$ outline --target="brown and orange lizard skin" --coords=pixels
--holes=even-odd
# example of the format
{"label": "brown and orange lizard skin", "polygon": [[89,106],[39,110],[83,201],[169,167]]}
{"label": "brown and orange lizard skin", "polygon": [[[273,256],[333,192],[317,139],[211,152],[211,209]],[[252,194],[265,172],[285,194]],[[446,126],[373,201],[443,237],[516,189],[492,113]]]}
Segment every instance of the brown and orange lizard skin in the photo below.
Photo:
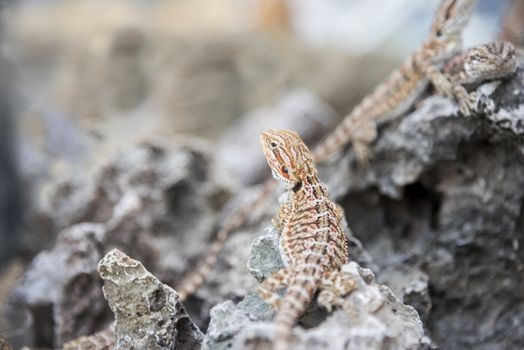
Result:
{"label": "brown and orange lizard skin", "polygon": [[[320,290],[318,302],[329,310],[334,306],[338,306],[339,301],[355,287],[355,281],[339,270],[348,260],[348,243],[342,224],[343,210],[330,200],[326,186],[319,180],[312,156],[307,146],[296,132],[287,130],[270,130],[261,134],[261,141],[264,153],[274,177],[288,186],[287,201],[282,205],[278,216],[274,221],[275,226],[280,232],[280,249],[284,261],[285,267],[273,274],[260,285],[258,291],[262,298],[278,309],[276,317],[277,337],[274,346],[274,350],[284,350],[289,348],[292,327],[312,300],[315,293]],[[280,298],[278,292],[282,287],[287,287],[284,297]]]}
{"label": "brown and orange lizard skin", "polygon": [[114,330],[110,328],[107,329],[88,336],[81,337],[71,341],[64,344],[63,350],[111,350],[115,344],[116,340],[116,336]]}

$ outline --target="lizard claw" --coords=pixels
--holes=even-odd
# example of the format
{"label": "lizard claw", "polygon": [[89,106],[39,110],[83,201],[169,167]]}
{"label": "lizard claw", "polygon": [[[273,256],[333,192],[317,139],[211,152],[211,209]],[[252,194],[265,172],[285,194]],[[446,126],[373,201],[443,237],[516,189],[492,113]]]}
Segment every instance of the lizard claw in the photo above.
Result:
{"label": "lizard claw", "polygon": [[458,85],[454,87],[453,92],[454,90],[454,95],[458,101],[461,114],[467,117],[471,116],[477,109],[478,94],[475,92],[468,93],[463,86]]}
{"label": "lizard claw", "polygon": [[336,297],[332,291],[326,290],[322,290],[319,294],[317,299],[317,303],[322,307],[329,313],[333,311],[335,303],[336,303]]}
{"label": "lizard claw", "polygon": [[359,142],[353,142],[353,147],[357,161],[358,161],[359,165],[366,166],[368,165],[370,160],[373,156],[373,152],[365,143]]}
{"label": "lizard claw", "polygon": [[468,94],[466,98],[460,100],[459,103],[459,107],[460,111],[464,116],[468,117],[472,115],[476,110],[478,96],[476,92],[471,92],[473,93]]}

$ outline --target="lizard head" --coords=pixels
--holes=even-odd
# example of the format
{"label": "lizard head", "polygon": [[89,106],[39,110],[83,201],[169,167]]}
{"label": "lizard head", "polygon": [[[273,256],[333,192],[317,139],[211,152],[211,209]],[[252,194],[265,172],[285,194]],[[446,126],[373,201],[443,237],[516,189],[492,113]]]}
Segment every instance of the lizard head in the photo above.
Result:
{"label": "lizard head", "polygon": [[273,177],[278,180],[284,182],[293,186],[302,182],[302,178],[305,170],[305,165],[313,161],[308,149],[304,142],[296,132],[288,130],[269,130],[262,133],[260,137],[264,154],[269,165],[272,171]]}
{"label": "lizard head", "polygon": [[464,63],[464,70],[471,79],[477,81],[495,79],[504,77],[515,72],[517,68],[517,59],[514,46],[508,42],[492,42],[487,44],[481,45],[473,49],[467,51]]}
{"label": "lizard head", "polygon": [[491,42],[490,43],[481,45],[468,50],[463,54],[458,56],[450,61],[447,66],[448,73],[456,83],[462,84],[479,83],[483,81],[501,78],[508,76],[516,71],[518,61],[515,48],[510,42]]}

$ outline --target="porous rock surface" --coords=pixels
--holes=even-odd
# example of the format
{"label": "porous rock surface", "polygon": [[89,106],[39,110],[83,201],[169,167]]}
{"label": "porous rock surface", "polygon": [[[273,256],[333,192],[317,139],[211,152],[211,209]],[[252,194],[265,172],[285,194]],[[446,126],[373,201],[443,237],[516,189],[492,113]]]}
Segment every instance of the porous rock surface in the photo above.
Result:
{"label": "porous rock surface", "polygon": [[[343,266],[343,271],[351,276],[356,282],[357,287],[344,301],[344,308],[329,315],[313,303],[300,320],[301,324],[309,328],[305,330],[296,328],[296,338],[293,344],[293,349],[417,349],[431,345],[429,339],[425,336],[421,320],[413,307],[402,304],[387,287],[377,284],[371,270],[361,268],[355,261]],[[256,295],[247,295],[237,306],[229,300],[214,307],[211,311],[211,321],[205,340],[205,349],[218,349],[232,347],[236,349],[269,349],[276,330],[275,326],[270,322],[274,314],[271,308]],[[278,238],[273,230],[269,234],[260,235],[252,243],[248,267],[255,278],[260,281],[284,266],[281,259],[278,247]]]}
{"label": "porous rock surface", "polygon": [[114,350],[148,349],[153,350],[167,350],[172,349],[195,350],[200,349],[203,335],[199,329],[193,324],[181,302],[177,293],[170,287],[162,283],[158,279],[145,269],[140,262],[129,257],[115,248],[107,253],[98,265],[98,270],[104,282],[103,293],[109,305],[115,316],[115,331],[117,340]]}
{"label": "porous rock surface", "polygon": [[102,281],[95,270],[98,262],[110,249],[117,248],[137,258],[165,282],[172,284],[188,267],[188,261],[199,253],[213,232],[216,222],[216,210],[228,196],[227,187],[220,185],[219,177],[212,174],[206,150],[196,140],[188,140],[187,144],[142,143],[120,154],[103,165],[92,178],[74,178],[62,179],[50,193],[49,202],[42,212],[60,231],[53,246],[37,255],[22,277],[11,298],[11,303],[28,308],[36,321],[33,326],[35,347],[59,347],[62,343],[104,328],[113,321],[113,317],[102,296],[101,289]]}
{"label": "porous rock surface", "polygon": [[439,97],[429,97],[420,102],[417,109],[398,121],[382,128],[379,138],[373,148],[375,156],[367,168],[357,167],[350,149],[341,157],[321,169],[321,173],[335,197],[344,207],[352,230],[362,241],[377,265],[375,272],[379,281],[391,285],[402,300],[416,306],[432,339],[442,349],[510,349],[524,347],[524,333],[522,326],[524,300],[521,295],[524,257],[521,246],[524,238],[524,74],[520,68],[516,75],[505,80],[485,84],[479,87],[478,112],[469,118],[461,117],[452,101]]}

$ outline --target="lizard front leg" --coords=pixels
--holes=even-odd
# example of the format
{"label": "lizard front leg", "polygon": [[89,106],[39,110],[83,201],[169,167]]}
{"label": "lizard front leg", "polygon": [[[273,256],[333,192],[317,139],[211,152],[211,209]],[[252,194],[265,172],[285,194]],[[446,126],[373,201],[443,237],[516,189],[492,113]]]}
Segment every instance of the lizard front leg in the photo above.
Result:
{"label": "lizard front leg", "polygon": [[374,120],[370,118],[363,118],[360,116],[356,115],[343,123],[345,128],[344,132],[349,134],[355,155],[359,164],[366,165],[373,156],[370,146],[373,141],[377,138],[377,126]]}
{"label": "lizard front leg", "polygon": [[439,68],[432,64],[427,62],[419,62],[418,67],[431,82],[439,94],[443,95],[447,97],[456,99],[459,104],[459,111],[465,116],[470,116],[476,108],[476,103],[477,97],[476,93],[468,93],[462,85],[454,83],[443,73],[439,69]]}
{"label": "lizard front leg", "polygon": [[286,286],[289,282],[290,272],[288,268],[284,267],[267,278],[262,282],[257,289],[257,291],[261,298],[275,309],[279,308],[281,298],[278,292],[282,287]]}
{"label": "lizard front leg", "polygon": [[285,225],[287,218],[289,218],[289,215],[291,211],[291,205],[289,201],[286,201],[281,205],[278,213],[276,217],[271,220],[273,226],[277,229],[279,233],[282,232],[283,229]]}

